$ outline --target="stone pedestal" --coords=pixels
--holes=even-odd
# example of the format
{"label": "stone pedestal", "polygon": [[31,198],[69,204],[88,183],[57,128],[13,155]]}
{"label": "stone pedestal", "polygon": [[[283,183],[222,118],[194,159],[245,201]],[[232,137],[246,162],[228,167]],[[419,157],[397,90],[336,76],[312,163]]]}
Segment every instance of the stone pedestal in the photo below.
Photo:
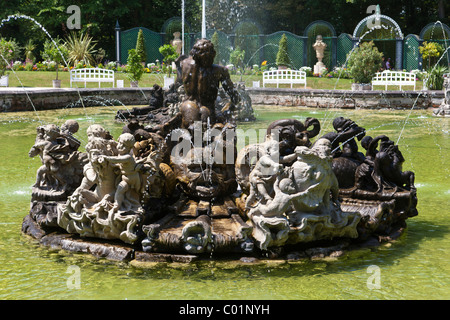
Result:
{"label": "stone pedestal", "polygon": [[324,63],[322,62],[317,62],[314,66],[313,74],[317,74],[321,75],[322,74],[324,69],[326,69],[326,67]]}

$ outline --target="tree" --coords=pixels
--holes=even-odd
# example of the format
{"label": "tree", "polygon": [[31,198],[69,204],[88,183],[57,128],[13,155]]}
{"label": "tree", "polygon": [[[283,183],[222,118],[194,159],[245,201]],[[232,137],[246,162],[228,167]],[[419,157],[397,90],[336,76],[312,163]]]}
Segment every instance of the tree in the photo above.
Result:
{"label": "tree", "polygon": [[220,54],[219,37],[217,31],[215,31],[211,39],[211,41],[215,49],[216,53],[216,55],[214,61],[215,64],[219,64],[220,62]]}
{"label": "tree", "polygon": [[0,77],[4,75],[6,73],[6,69],[10,64],[13,60],[17,58],[19,53],[20,49],[16,42],[13,39],[7,40],[4,38],[0,38]]}
{"label": "tree", "polygon": [[127,73],[131,73],[131,80],[134,81],[139,81],[143,75],[144,69],[141,63],[141,58],[137,52],[136,49],[130,49],[128,52],[127,69]]}
{"label": "tree", "polygon": [[178,54],[176,51],[175,47],[170,44],[165,44],[167,45],[164,45],[159,48],[159,52],[164,56],[163,61],[166,65],[168,69],[168,75],[170,78],[170,75],[172,71],[172,62],[173,62],[178,58]]}
{"label": "tree", "polygon": [[288,51],[287,38],[285,34],[283,34],[280,40],[279,45],[279,49],[277,54],[276,61],[277,66],[281,66],[288,67],[292,64],[290,59],[288,55]]}
{"label": "tree", "polygon": [[352,76],[355,83],[370,83],[375,74],[379,71],[381,67],[381,63],[383,54],[375,47],[373,41],[368,42],[363,42],[353,51],[349,53],[350,55],[347,66]]}
{"label": "tree", "polygon": [[444,49],[440,44],[433,42],[429,42],[425,41],[419,48],[419,51],[422,56],[423,60],[425,61],[428,66],[427,70],[431,70],[431,63],[432,59],[434,61],[441,56],[441,55],[444,51]]}
{"label": "tree", "polygon": [[141,62],[146,62],[147,58],[146,50],[145,45],[145,41],[142,29],[140,29],[138,33],[137,41],[136,45],[136,49],[137,55],[138,53],[141,58]]}
{"label": "tree", "polygon": [[54,44],[52,40],[47,40],[44,44],[44,52],[43,50],[42,55],[47,61],[51,61],[55,62],[56,66],[55,65],[56,73],[56,80],[58,80],[58,74],[59,66],[61,63],[67,59],[69,53],[67,48],[65,44],[58,38],[57,38]]}

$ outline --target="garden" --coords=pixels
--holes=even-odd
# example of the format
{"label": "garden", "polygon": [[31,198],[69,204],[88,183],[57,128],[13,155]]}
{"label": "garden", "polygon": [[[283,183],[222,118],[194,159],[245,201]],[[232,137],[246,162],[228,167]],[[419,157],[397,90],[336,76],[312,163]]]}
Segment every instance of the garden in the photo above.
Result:
{"label": "garden", "polygon": [[[146,63],[145,40],[140,29],[138,36],[135,49],[129,50],[127,64],[121,64],[107,59],[105,52],[92,37],[87,34],[73,32],[65,39],[46,40],[41,51],[36,50],[39,46],[30,39],[22,48],[15,39],[0,38],[0,76],[9,74],[9,87],[52,87],[52,81],[59,81],[59,87],[69,87],[69,71],[73,69],[92,68],[98,68],[114,70],[116,80],[123,80],[126,87],[137,82],[140,87],[149,87],[155,84],[163,86],[165,75],[175,77],[174,62],[180,55],[175,46],[167,43],[158,49],[163,58],[150,63]],[[372,42],[363,42],[357,47],[351,51],[345,64],[331,69],[324,69],[321,74],[314,74],[311,67],[304,66],[298,69],[307,73],[307,87],[311,89],[331,89],[350,90],[352,83],[370,83],[375,73],[382,70],[382,54]],[[269,70],[275,70],[281,66],[291,67],[287,50],[286,39],[283,35],[280,41],[276,62],[269,64],[266,60],[260,64],[247,65],[244,60],[245,51],[238,47],[229,50],[229,62],[227,66],[234,82],[244,83],[246,87],[252,87],[254,82],[262,81],[263,72]],[[448,72],[447,67],[435,66],[435,63],[445,50],[438,43],[424,42],[420,48],[420,52],[423,58],[426,71],[412,70],[416,75],[417,87],[422,88],[425,79],[428,89],[441,90],[443,74]],[[88,83],[86,87],[97,87],[97,83]],[[211,39],[213,43],[218,41],[215,33]],[[397,86],[391,86],[389,90],[398,90]],[[280,85],[281,89],[291,85]]]}

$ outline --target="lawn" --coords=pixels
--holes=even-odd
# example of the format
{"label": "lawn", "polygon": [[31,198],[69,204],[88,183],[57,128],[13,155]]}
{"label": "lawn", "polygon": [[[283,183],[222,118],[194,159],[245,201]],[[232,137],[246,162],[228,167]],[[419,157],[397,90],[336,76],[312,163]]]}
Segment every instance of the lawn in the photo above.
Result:
{"label": "lawn", "polygon": [[[56,72],[44,71],[17,71],[16,74],[10,72],[9,77],[9,86],[12,87],[42,87],[52,87],[52,80],[56,78]],[[351,90],[352,79],[323,78],[315,77],[307,77],[307,88],[314,89],[326,89]],[[163,85],[164,79],[164,74],[157,74],[145,73],[139,83],[139,87],[150,87],[156,84]],[[234,84],[241,81],[245,82],[246,87],[253,87],[253,81],[260,81],[262,87],[262,76],[252,75],[245,75],[241,77],[240,75],[231,75]],[[58,72],[58,78],[62,81],[61,88],[70,88],[69,72]],[[127,73],[115,72],[115,80],[124,80],[124,87],[130,87],[130,81]],[[98,88],[98,83],[87,83],[87,88]],[[105,88],[112,87],[112,83],[102,83],[100,87]],[[398,86],[390,86],[387,90],[399,90]],[[417,81],[416,88],[422,88],[422,81]],[[75,83],[73,86],[84,87],[84,83]],[[304,88],[304,85],[298,84],[293,88]],[[280,85],[280,88],[290,88],[290,85]],[[374,89],[384,90],[384,86],[379,86]],[[413,86],[409,87],[403,87],[403,89],[413,90]],[[276,85],[270,85],[267,87],[276,87]]]}

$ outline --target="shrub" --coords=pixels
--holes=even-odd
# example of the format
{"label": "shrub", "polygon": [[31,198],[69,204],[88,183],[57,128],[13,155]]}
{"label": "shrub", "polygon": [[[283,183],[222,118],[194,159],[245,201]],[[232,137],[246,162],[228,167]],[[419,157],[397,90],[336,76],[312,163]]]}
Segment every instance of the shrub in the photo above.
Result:
{"label": "shrub", "polygon": [[69,53],[69,63],[75,65],[80,62],[84,64],[89,64],[94,65],[95,63],[94,55],[96,54],[97,50],[95,49],[96,43],[92,38],[86,34],[81,34],[79,35],[73,31],[68,38],[66,42]]}
{"label": "shrub", "polygon": [[277,54],[276,61],[277,66],[283,66],[287,67],[291,65],[292,64],[290,59],[288,55],[288,51],[287,38],[285,34],[283,34],[280,40],[279,45],[279,49]]}
{"label": "shrub", "polygon": [[139,81],[143,75],[144,69],[141,63],[141,58],[137,53],[135,49],[130,49],[128,52],[127,69],[127,73],[131,73],[132,82],[133,81]]}
{"label": "shrub", "polygon": [[42,52],[42,56],[49,61],[55,62],[51,66],[48,63],[48,68],[51,69],[56,70],[56,80],[58,80],[58,74],[59,66],[63,61],[67,59],[69,52],[66,46],[60,39],[56,39],[55,42],[48,40],[44,43],[44,51]]}
{"label": "shrub", "polygon": [[172,62],[173,62],[178,58],[178,54],[176,51],[175,47],[169,44],[167,44],[165,45],[160,47],[159,50],[160,52],[163,56],[164,57],[163,62],[166,63],[167,67],[168,75],[169,77],[172,70],[172,66],[171,68]]}
{"label": "shrub", "polygon": [[141,57],[141,62],[143,62],[145,63],[147,59],[147,56],[145,46],[145,41],[142,29],[140,29],[138,33],[136,46],[136,50],[137,54]]}
{"label": "shrub", "polygon": [[0,38],[0,52],[2,56],[0,56],[0,76],[2,76],[6,73],[6,69],[10,67],[10,62],[11,64],[13,60],[18,57],[20,49],[15,40],[7,40],[3,38]]}
{"label": "shrub", "polygon": [[444,74],[448,72],[448,71],[447,67],[441,66],[435,66],[431,71],[428,78],[426,79],[425,80],[425,84],[428,89],[433,90],[442,90],[443,88],[444,78]]}
{"label": "shrub", "polygon": [[245,51],[240,48],[241,47],[236,47],[230,54],[230,64],[237,68],[243,68],[244,63]]}
{"label": "shrub", "polygon": [[370,83],[372,79],[376,73],[381,67],[381,63],[383,54],[375,47],[373,41],[361,43],[354,51],[349,53],[350,55],[348,62],[348,68],[350,72],[355,83]]}
{"label": "shrub", "polygon": [[426,42],[426,41],[419,47],[419,51],[422,55],[422,57],[425,62],[428,66],[427,70],[431,69],[431,61],[435,62],[441,55],[444,51],[443,47],[440,44],[432,42]]}

